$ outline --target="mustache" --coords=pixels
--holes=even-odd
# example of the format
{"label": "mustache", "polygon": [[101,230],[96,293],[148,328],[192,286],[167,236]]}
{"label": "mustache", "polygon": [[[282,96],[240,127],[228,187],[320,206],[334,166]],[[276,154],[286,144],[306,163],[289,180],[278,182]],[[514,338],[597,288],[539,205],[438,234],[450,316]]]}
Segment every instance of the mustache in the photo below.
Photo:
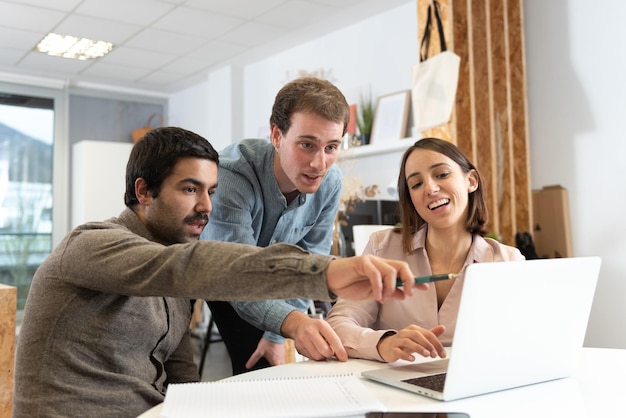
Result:
{"label": "mustache", "polygon": [[186,217],[184,220],[185,223],[189,223],[201,221],[208,223],[210,217],[206,214],[196,214]]}

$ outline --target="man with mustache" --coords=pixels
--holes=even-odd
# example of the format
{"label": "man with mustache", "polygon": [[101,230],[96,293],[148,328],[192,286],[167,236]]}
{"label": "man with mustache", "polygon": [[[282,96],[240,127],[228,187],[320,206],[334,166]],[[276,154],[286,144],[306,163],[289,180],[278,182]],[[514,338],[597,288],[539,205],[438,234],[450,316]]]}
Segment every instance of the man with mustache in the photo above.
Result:
{"label": "man with mustache", "polygon": [[[302,77],[288,83],[277,93],[270,118],[270,141],[259,139],[247,139],[229,146],[220,153],[219,188],[215,197],[211,225],[203,232],[202,239],[244,243],[266,247],[278,242],[291,243],[317,254],[329,254],[332,243],[332,231],[339,205],[342,183],[342,173],[335,163],[350,118],[350,110],[345,98],[338,88],[328,81],[312,77]],[[347,354],[339,338],[325,321],[311,318],[305,313],[311,302],[306,299],[291,300],[271,300],[251,302],[207,302],[229,353],[234,374],[285,363],[284,336],[294,339],[298,352],[309,358],[318,360],[333,357],[343,361],[347,360]]]}
{"label": "man with mustache", "polygon": [[403,279],[411,294],[412,274],[406,264],[370,256],[339,259],[309,253],[293,245],[281,244],[267,248],[223,242],[199,241],[199,237],[209,218],[218,179],[218,154],[205,138],[180,128],[166,127],[151,131],[133,147],[127,164],[125,202],[127,208],[116,217],[100,222],[87,223],[72,230],[41,265],[33,278],[17,346],[13,417],[135,417],[163,401],[168,383],[198,381],[198,369],[193,360],[189,331],[193,299],[246,300],[265,298],[309,297],[328,300],[335,296],[383,299],[405,295],[395,287],[396,276]]}

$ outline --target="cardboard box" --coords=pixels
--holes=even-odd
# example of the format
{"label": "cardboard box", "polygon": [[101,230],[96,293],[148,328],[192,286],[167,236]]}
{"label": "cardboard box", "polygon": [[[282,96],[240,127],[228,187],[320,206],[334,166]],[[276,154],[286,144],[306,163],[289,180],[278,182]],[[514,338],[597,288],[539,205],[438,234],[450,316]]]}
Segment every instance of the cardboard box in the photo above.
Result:
{"label": "cardboard box", "polygon": [[541,258],[550,258],[573,257],[571,238],[570,219],[567,189],[559,185],[553,185],[551,186],[545,186],[540,190],[533,190],[533,216],[534,220],[533,237],[537,254]]}

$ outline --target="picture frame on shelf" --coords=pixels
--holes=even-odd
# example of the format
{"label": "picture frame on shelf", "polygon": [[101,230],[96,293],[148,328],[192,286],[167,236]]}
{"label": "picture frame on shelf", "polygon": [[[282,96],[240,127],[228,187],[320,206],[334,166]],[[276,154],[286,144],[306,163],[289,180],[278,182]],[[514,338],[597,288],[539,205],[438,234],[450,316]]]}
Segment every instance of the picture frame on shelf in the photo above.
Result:
{"label": "picture frame on shelf", "polygon": [[407,131],[410,106],[411,91],[409,89],[378,97],[377,101],[371,135],[370,143],[378,143],[382,141],[401,139],[405,137]]}

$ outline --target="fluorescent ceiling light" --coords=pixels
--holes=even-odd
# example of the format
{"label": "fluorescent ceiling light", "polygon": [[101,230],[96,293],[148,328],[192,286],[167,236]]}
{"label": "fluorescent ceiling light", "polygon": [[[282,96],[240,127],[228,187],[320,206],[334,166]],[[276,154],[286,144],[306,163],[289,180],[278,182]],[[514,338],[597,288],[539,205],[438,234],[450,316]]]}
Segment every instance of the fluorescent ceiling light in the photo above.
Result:
{"label": "fluorescent ceiling light", "polygon": [[113,46],[110,42],[96,41],[85,38],[80,38],[67,35],[60,35],[53,33],[49,33],[35,48],[35,50],[50,55],[82,60],[98,58],[103,56],[112,50]]}

